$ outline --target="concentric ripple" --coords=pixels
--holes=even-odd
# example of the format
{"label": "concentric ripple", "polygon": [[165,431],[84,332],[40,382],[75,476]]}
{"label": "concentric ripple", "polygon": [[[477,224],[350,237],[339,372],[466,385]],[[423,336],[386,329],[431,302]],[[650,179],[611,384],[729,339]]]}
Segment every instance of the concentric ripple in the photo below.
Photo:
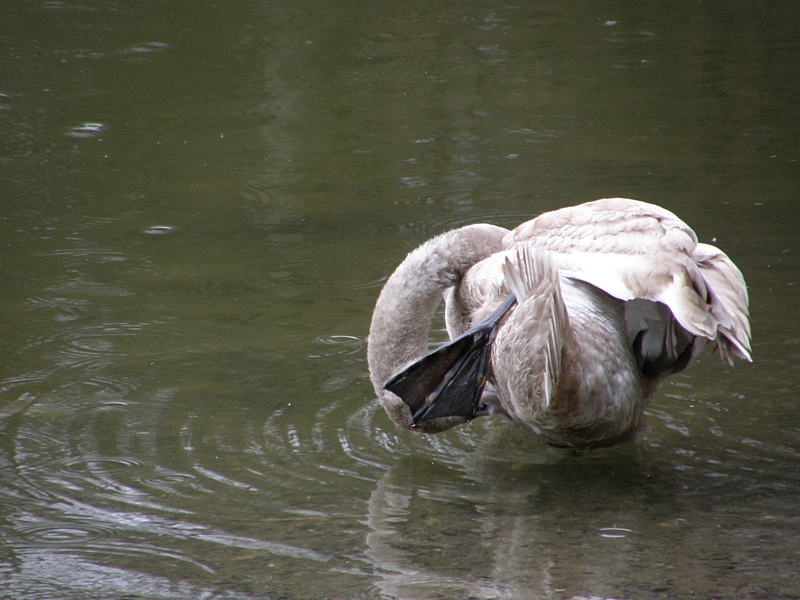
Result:
{"label": "concentric ripple", "polygon": [[25,524],[19,524],[11,529],[11,535],[18,538],[21,546],[36,547],[77,547],[90,545],[106,538],[110,538],[115,535],[115,531],[112,527],[94,523],[42,521]]}

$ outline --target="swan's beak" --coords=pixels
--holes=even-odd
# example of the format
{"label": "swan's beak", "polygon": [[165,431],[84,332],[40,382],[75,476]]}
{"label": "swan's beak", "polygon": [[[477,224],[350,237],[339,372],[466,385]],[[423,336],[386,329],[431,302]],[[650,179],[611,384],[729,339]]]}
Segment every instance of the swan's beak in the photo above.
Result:
{"label": "swan's beak", "polygon": [[385,389],[400,397],[410,408],[413,425],[434,419],[448,417],[460,417],[468,421],[486,412],[479,410],[479,404],[485,384],[492,346],[501,320],[516,302],[516,298],[512,292],[492,314],[459,337],[423,357],[392,378],[384,385]]}

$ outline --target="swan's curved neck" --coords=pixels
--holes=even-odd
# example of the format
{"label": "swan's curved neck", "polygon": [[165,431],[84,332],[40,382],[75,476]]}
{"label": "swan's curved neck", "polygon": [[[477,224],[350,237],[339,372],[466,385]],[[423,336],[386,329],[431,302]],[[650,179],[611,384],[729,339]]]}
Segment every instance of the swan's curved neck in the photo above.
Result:
{"label": "swan's curved neck", "polygon": [[477,224],[450,231],[430,240],[409,254],[387,281],[379,297],[373,314],[368,343],[368,357],[371,379],[377,395],[381,397],[382,388],[386,381],[409,364],[427,353],[428,330],[436,308],[442,300],[442,292],[456,284],[470,267],[502,249],[502,239],[508,230],[487,224]]}

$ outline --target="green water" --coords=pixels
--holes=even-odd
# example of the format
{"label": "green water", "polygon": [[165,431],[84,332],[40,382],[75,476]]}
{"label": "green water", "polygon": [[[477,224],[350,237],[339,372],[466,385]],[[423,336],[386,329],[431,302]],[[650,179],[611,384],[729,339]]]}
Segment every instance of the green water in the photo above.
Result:
{"label": "green water", "polygon": [[[3,5],[0,34],[0,597],[17,598],[688,598],[797,598],[800,590],[800,474],[800,266],[800,109],[800,10],[794,3],[488,2],[10,2]],[[495,417],[431,438],[397,430],[373,401],[364,348],[373,305],[383,281],[410,249],[445,229],[482,220],[510,228],[540,212],[605,196],[626,196],[660,204],[688,221],[702,241],[716,243],[741,267],[750,289],[755,363],[728,368],[711,354],[663,387],[649,410],[650,429],[642,442],[579,456],[545,448]]]}

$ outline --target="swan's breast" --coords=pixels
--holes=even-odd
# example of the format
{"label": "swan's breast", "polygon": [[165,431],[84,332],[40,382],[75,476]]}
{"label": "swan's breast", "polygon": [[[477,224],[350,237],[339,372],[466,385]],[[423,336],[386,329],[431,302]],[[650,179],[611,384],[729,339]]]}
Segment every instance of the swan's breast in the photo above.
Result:
{"label": "swan's breast", "polygon": [[618,435],[622,432],[638,426],[641,421],[645,402],[636,361],[628,340],[624,315],[624,303],[589,284],[563,277],[561,289],[569,320],[569,326],[562,350],[561,372],[553,399],[544,419],[551,427],[563,430],[594,430],[598,436]]}

